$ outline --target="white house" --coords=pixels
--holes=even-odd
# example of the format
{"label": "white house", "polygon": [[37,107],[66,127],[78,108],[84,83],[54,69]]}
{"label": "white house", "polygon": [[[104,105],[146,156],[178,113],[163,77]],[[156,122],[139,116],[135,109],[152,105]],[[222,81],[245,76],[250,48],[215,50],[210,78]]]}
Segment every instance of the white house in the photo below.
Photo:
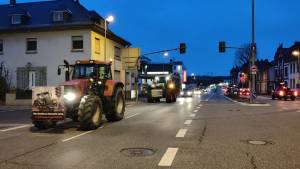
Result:
{"label": "white house", "polygon": [[[125,57],[128,57],[128,51],[131,44],[108,29],[107,36],[106,45],[105,44],[105,21],[99,14],[94,11],[89,11],[80,4],[78,0],[59,0],[23,3],[18,3],[14,0],[10,0],[10,3],[6,5],[0,5],[0,62],[4,62],[4,64],[11,72],[10,76],[13,87],[21,89],[29,89],[35,86],[56,85],[64,80],[64,76],[57,76],[57,66],[63,64],[63,59],[74,64],[76,60],[85,59],[90,59],[112,61],[113,78],[124,82],[128,79],[136,75],[131,71],[126,71],[126,64],[124,64]],[[134,86],[129,86],[128,90]],[[106,56],[105,55],[105,46],[106,46]]]}

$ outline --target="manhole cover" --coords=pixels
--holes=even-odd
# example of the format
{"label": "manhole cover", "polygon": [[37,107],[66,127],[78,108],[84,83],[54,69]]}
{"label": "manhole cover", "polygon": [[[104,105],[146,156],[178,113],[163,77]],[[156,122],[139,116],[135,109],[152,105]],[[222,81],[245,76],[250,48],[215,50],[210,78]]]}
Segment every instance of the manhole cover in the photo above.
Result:
{"label": "manhole cover", "polygon": [[124,148],[126,149],[122,149],[120,152],[124,155],[125,155],[129,157],[141,157],[150,156],[154,154],[156,152],[152,149],[146,148]]}

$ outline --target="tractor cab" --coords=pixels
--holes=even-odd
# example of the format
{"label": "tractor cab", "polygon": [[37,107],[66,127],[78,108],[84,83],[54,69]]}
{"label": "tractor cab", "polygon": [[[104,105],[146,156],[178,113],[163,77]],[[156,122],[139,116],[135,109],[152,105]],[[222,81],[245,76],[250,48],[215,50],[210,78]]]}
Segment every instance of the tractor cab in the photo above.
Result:
{"label": "tractor cab", "polygon": [[71,76],[71,80],[86,79],[101,80],[99,81],[107,80],[111,80],[112,78],[111,68],[111,64],[110,62],[106,62],[91,60],[78,60],[74,65],[70,65],[66,62],[65,61],[65,65],[60,65],[58,68],[58,75],[62,74],[61,73],[61,67],[67,68],[66,69],[65,76],[66,77],[66,81],[69,81]]}

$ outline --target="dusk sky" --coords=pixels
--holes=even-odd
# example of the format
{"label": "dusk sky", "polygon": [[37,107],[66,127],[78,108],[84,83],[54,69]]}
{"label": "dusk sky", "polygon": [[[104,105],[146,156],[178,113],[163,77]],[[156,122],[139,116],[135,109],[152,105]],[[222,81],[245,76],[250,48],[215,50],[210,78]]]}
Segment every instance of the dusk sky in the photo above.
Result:
{"label": "dusk sky", "polygon": [[[228,75],[234,61],[234,50],[229,50],[224,54],[218,54],[218,41],[225,40],[229,46],[240,46],[251,41],[251,0],[189,0],[185,1],[179,0],[153,0],[149,1],[141,0],[80,0],[81,3],[90,10],[95,10],[104,17],[110,14],[115,15],[115,22],[109,26],[114,32],[132,43],[134,47],[140,47],[143,53],[151,52],[157,50],[172,48],[177,47],[180,42],[186,42],[188,47],[186,55],[180,55],[176,52],[170,53],[170,56],[178,60],[184,61],[189,73],[194,73],[198,75]],[[295,40],[300,40],[300,0],[256,0],[256,40],[258,47],[258,58],[265,58],[272,59],[277,46],[283,42],[286,47],[293,44]],[[149,57],[156,62],[169,60],[161,55],[157,55]],[[0,4],[6,4],[10,0],[0,0]],[[17,0],[17,2],[30,2],[34,0]]]}

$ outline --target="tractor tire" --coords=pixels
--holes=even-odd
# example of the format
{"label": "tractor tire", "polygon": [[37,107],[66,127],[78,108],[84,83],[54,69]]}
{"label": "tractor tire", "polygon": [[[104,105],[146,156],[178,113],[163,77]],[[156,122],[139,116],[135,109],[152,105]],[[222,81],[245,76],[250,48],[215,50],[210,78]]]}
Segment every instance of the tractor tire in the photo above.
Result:
{"label": "tractor tire", "polygon": [[32,122],[37,129],[41,130],[45,129],[54,128],[56,126],[56,122],[52,121],[34,121]]}
{"label": "tractor tire", "polygon": [[148,96],[147,99],[148,104],[149,103],[153,103],[154,102],[153,98]]}
{"label": "tractor tire", "polygon": [[101,125],[102,119],[103,110],[102,103],[101,99],[97,96],[93,95],[89,95],[85,96],[85,99],[82,99],[82,100],[79,107],[78,115],[78,119],[80,127],[78,127],[82,130],[92,130],[96,129]]}
{"label": "tractor tire", "polygon": [[291,101],[295,101],[296,98],[293,96],[291,97]]}
{"label": "tractor tire", "polygon": [[172,102],[172,98],[171,95],[167,94],[166,99],[166,103],[171,103]]}
{"label": "tractor tire", "polygon": [[115,121],[119,121],[123,119],[124,118],[125,106],[125,98],[124,93],[122,88],[117,88],[112,99],[111,108],[112,110],[106,114],[106,118],[107,120],[112,122]]}

